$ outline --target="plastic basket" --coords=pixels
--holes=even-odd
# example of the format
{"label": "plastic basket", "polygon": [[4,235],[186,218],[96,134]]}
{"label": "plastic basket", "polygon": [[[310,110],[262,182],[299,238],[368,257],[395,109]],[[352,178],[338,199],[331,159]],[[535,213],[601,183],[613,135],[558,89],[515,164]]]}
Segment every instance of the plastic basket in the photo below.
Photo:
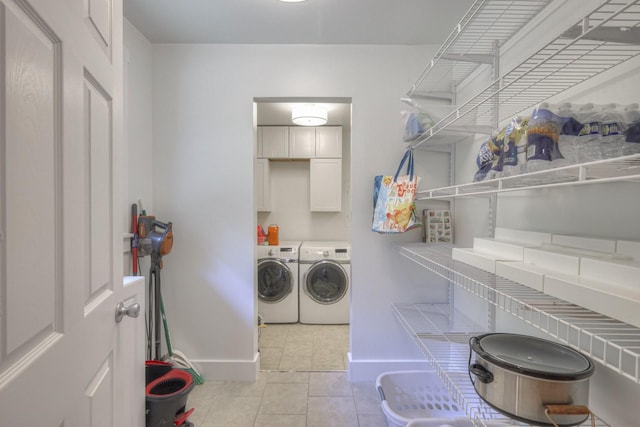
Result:
{"label": "plastic basket", "polygon": [[428,419],[415,419],[409,422],[405,427],[474,427],[474,425],[470,419],[466,418],[432,418]]}
{"label": "plastic basket", "polygon": [[380,374],[376,381],[376,387],[379,393],[383,412],[387,418],[389,427],[406,427],[409,422],[414,421],[413,427],[423,426],[434,427],[448,424],[458,427],[454,422],[468,422],[459,426],[473,425],[467,417],[462,407],[454,401],[434,371],[395,371]]}

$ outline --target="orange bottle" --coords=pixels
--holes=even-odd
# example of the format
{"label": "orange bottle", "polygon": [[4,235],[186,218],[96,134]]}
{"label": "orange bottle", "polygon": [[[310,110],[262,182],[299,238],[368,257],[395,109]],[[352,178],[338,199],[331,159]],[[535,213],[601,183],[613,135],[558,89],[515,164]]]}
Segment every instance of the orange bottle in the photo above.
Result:
{"label": "orange bottle", "polygon": [[279,231],[279,227],[275,224],[272,224],[268,226],[268,234],[267,236],[268,240],[268,244],[272,246],[274,245],[278,245],[279,243],[279,239],[278,235]]}

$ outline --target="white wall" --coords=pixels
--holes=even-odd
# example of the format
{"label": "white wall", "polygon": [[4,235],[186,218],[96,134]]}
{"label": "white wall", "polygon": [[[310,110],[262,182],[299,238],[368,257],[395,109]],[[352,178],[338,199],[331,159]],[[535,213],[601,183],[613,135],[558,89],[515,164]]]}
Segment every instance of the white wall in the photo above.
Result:
{"label": "white wall", "polygon": [[[256,355],[254,253],[256,220],[253,197],[253,98],[258,97],[350,97],[352,101],[352,138],[351,142],[352,216],[351,224],[352,258],[351,366],[365,366],[398,359],[424,359],[401,331],[391,312],[390,302],[411,299],[418,292],[424,294],[423,278],[408,280],[396,274],[401,262],[390,247],[391,242],[399,240],[420,240],[420,230],[401,236],[384,236],[371,232],[372,194],[373,177],[377,174],[394,172],[404,149],[400,139],[398,99],[406,92],[433,50],[424,47],[338,46],[154,45],[153,84],[153,130],[154,206],[156,215],[174,222],[175,241],[173,251],[165,260],[163,286],[174,344],[198,362],[209,378],[250,378]],[[415,166],[427,182],[432,170],[442,170],[437,158],[423,159]]]}
{"label": "white wall", "polygon": [[[125,183],[125,206],[130,213],[132,203],[137,203],[139,198],[143,200],[143,205],[149,215],[153,213],[152,147],[152,81],[150,77],[152,73],[152,45],[130,22],[124,19],[124,63],[125,97],[124,109],[125,143]],[[140,267],[139,274],[147,276],[149,267],[149,257],[139,259]],[[129,253],[125,258],[124,275],[130,275],[132,270],[132,263]],[[130,242],[125,242],[127,248]]]}

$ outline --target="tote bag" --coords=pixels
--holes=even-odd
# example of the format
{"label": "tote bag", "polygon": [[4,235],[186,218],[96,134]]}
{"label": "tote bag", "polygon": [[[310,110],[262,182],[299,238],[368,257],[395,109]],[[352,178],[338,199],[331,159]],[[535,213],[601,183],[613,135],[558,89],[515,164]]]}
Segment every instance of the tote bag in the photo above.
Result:
{"label": "tote bag", "polygon": [[[402,159],[395,175],[380,175],[375,177],[373,201],[374,208],[372,230],[381,233],[401,233],[412,229],[421,226],[415,207],[415,198],[420,178],[414,175],[413,150],[407,150]],[[406,162],[406,175],[400,175],[402,169]]]}

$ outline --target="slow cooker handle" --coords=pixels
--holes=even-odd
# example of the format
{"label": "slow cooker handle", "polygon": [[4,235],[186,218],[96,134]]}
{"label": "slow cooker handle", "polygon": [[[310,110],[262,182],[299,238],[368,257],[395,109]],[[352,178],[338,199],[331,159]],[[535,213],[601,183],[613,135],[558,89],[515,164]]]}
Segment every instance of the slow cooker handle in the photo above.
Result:
{"label": "slow cooker handle", "polygon": [[545,414],[547,418],[551,422],[554,427],[558,427],[558,425],[553,419],[550,415],[591,415],[591,422],[592,426],[595,426],[595,415],[591,412],[587,406],[579,405],[553,405],[545,405]]}
{"label": "slow cooker handle", "polygon": [[487,384],[492,382],[494,378],[493,374],[480,364],[474,363],[469,366],[469,371],[477,377],[478,381]]}

